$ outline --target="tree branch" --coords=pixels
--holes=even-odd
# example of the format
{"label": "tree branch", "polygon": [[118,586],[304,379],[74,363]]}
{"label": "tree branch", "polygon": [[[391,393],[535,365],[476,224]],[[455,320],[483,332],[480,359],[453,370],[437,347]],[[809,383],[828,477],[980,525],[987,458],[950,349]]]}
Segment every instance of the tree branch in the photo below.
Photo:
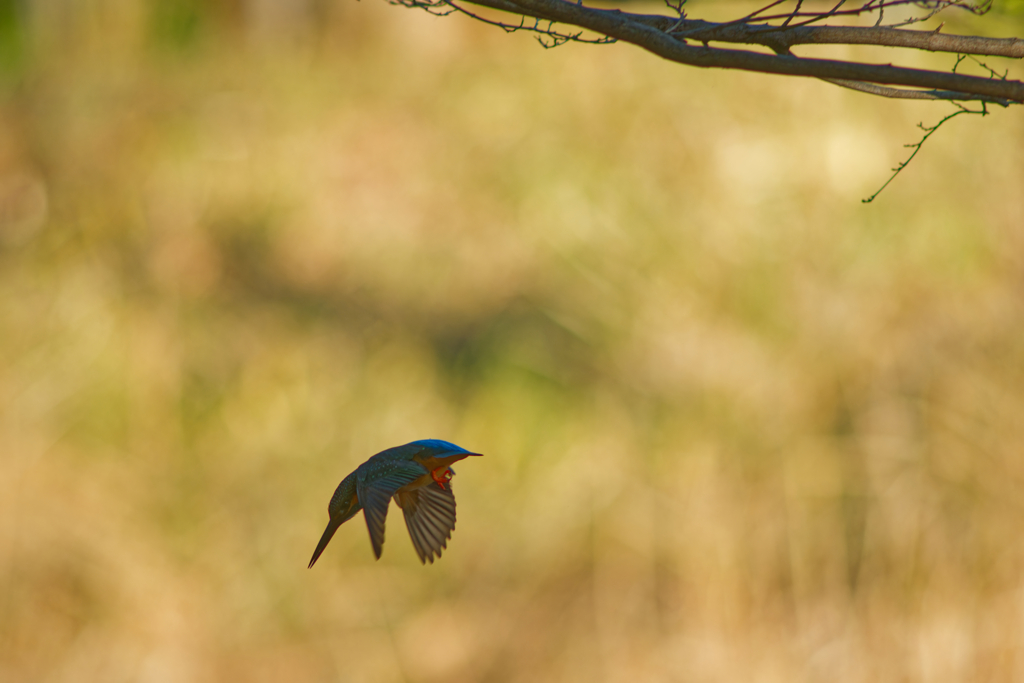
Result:
{"label": "tree branch", "polygon": [[[820,79],[826,82],[842,87],[878,96],[897,99],[964,101],[964,94],[959,92],[939,90],[919,90],[895,88],[857,81],[853,81],[838,79]],[[970,99],[1007,106],[1007,101],[981,96]]]}
{"label": "tree branch", "polygon": [[[592,8],[560,0],[466,0],[474,4],[498,10],[579,27],[638,46],[671,61],[703,68],[720,68],[818,78],[830,81],[851,81],[943,92],[922,95],[928,99],[976,100],[999,104],[1024,103],[1024,83],[1019,81],[877,64],[796,57],[789,53],[789,47],[796,44],[833,43],[877,44],[930,50],[1006,56],[1024,56],[1024,41],[1017,39],[992,39],[968,36],[946,36],[938,33],[881,27],[782,26],[731,22],[723,24],[659,15],[648,15]],[[707,41],[766,45],[778,54],[773,55],[743,50],[709,47]],[[704,46],[690,45],[687,40],[704,41]],[[422,5],[419,0],[408,0],[403,4]]]}
{"label": "tree branch", "polygon": [[[730,25],[698,20],[683,20],[672,35],[702,42],[721,42],[764,45],[773,49],[778,45],[789,47],[804,44],[854,44],[917,49],[929,51],[1017,58],[1024,58],[1024,40],[1016,38],[996,38],[943,34],[938,32],[879,27],[802,26],[788,27],[744,24]],[[674,18],[658,15],[629,15],[646,24],[664,31],[678,21]]]}

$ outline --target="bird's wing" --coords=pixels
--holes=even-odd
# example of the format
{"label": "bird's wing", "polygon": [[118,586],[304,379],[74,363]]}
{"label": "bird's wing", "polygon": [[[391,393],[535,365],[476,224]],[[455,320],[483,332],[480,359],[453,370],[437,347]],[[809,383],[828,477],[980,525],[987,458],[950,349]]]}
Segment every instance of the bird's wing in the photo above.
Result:
{"label": "bird's wing", "polygon": [[429,485],[396,494],[395,500],[403,510],[407,527],[415,549],[422,563],[433,562],[435,554],[438,559],[454,529],[456,520],[456,504],[450,483],[444,486],[432,480]]}
{"label": "bird's wing", "polygon": [[375,462],[371,468],[359,473],[357,480],[357,496],[364,510],[364,514],[374,552],[377,559],[381,556],[384,539],[386,517],[391,498],[402,487],[415,481],[429,473],[422,465],[411,461]]}

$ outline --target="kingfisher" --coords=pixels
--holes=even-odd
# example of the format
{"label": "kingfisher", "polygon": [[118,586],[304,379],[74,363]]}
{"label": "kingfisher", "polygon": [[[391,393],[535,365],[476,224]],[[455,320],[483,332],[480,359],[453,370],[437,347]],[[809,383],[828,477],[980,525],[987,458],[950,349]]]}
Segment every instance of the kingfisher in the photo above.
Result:
{"label": "kingfisher", "polygon": [[392,497],[403,511],[407,528],[417,555],[423,564],[440,557],[455,526],[456,505],[450,482],[455,473],[450,465],[467,457],[480,455],[443,440],[425,439],[387,449],[374,455],[341,481],[329,503],[329,522],[313,554],[309,567],[313,566],[339,527],[363,509],[373,551],[377,559],[381,557],[388,509]]}

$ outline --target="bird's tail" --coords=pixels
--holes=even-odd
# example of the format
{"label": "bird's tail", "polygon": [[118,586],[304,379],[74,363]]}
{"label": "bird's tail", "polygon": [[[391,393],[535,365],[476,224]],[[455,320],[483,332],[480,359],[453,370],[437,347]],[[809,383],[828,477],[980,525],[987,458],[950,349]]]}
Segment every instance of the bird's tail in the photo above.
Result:
{"label": "bird's tail", "polygon": [[337,530],[345,520],[340,514],[330,520],[313,554],[310,562],[308,568],[313,566],[328,544]]}

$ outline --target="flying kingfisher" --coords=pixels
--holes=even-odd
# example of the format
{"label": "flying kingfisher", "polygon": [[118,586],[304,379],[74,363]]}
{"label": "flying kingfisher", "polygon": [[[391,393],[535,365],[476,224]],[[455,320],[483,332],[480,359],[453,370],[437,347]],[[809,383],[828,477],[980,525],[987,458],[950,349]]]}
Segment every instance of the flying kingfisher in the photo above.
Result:
{"label": "flying kingfisher", "polygon": [[339,527],[363,509],[375,558],[380,559],[384,538],[386,517],[392,496],[403,511],[407,527],[415,549],[422,563],[433,562],[435,555],[439,558],[455,526],[456,504],[450,481],[455,474],[450,465],[469,456],[481,456],[446,441],[426,439],[387,449],[371,457],[340,482],[329,504],[329,522],[313,554],[309,567],[313,566]]}

